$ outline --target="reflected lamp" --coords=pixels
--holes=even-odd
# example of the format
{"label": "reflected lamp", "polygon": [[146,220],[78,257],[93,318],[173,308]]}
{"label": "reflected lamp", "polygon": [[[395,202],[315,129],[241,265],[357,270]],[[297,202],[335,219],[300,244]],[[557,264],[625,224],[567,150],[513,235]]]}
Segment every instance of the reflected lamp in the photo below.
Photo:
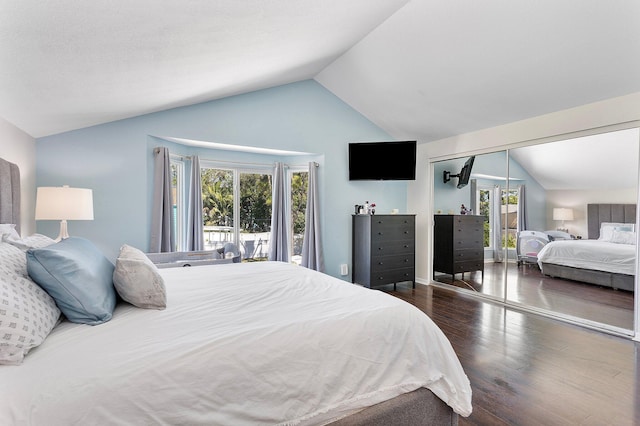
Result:
{"label": "reflected lamp", "polygon": [[570,208],[553,208],[553,220],[562,221],[562,224],[560,228],[557,228],[557,230],[568,232],[568,231],[565,227],[565,220],[574,220],[573,210]]}

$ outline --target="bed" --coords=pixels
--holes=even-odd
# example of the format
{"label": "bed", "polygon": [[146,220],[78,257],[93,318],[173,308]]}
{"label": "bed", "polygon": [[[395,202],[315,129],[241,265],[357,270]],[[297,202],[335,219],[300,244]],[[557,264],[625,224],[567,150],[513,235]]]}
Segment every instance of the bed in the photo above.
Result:
{"label": "bed", "polygon": [[545,275],[630,291],[634,291],[635,283],[636,259],[636,239],[635,234],[636,204],[589,204],[587,209],[588,215],[588,239],[578,239],[551,241],[542,248],[537,256],[539,266]]}
{"label": "bed", "polygon": [[[472,410],[470,384],[449,341],[428,316],[413,306],[383,292],[354,285],[306,268],[281,262],[227,263],[184,268],[159,269],[139,250],[124,244],[115,265],[105,259],[90,241],[75,236],[57,243],[40,234],[23,238],[3,232],[0,251],[0,304],[4,296],[10,308],[0,312],[0,425],[138,424],[241,425],[376,425],[395,424],[457,424],[459,415],[468,416]],[[23,325],[11,327],[11,311],[19,311],[24,300],[26,308],[17,320]],[[66,306],[84,298],[91,301],[79,307],[90,312],[77,313]],[[73,263],[74,275],[50,270],[69,262]],[[56,274],[56,285],[63,285],[66,294],[57,293],[46,274]],[[5,337],[25,328],[27,338],[12,340]],[[123,277],[128,278],[130,289],[121,290]],[[117,296],[114,303],[107,301],[106,293]]]}

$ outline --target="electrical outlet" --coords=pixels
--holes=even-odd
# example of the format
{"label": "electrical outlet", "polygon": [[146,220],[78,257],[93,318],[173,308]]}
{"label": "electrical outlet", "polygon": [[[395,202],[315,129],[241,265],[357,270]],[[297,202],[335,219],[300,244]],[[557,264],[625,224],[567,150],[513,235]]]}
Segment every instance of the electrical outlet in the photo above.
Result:
{"label": "electrical outlet", "polygon": [[342,276],[348,275],[348,265],[346,264],[341,264],[340,267],[340,272]]}

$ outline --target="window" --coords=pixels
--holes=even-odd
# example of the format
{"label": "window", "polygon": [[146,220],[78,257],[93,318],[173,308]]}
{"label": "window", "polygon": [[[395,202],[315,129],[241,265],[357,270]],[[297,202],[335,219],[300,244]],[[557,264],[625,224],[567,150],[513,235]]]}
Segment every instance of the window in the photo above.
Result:
{"label": "window", "polygon": [[[517,241],[518,205],[518,189],[513,189],[509,190],[501,189],[501,216],[503,221],[506,220],[506,231],[505,228],[505,222],[501,224],[500,232],[502,244],[509,248],[515,249]],[[485,216],[484,233],[484,248],[492,248],[492,233],[496,228],[493,223],[492,204],[491,200],[492,190],[489,188],[478,188],[477,193],[477,204],[476,208],[480,215]]]}
{"label": "window", "polygon": [[269,238],[271,223],[272,179],[271,169],[267,167],[249,169],[218,167],[212,164],[206,164],[201,169],[203,206],[204,250],[211,250],[219,248],[228,242],[235,243],[240,249],[245,261],[267,260],[269,248]]}
{"label": "window", "polygon": [[245,253],[245,260],[268,260],[268,247],[271,228],[272,204],[272,177],[271,173],[240,172],[240,194],[239,198],[240,208],[240,241]]}
{"label": "window", "polygon": [[485,217],[484,224],[484,234],[483,239],[485,248],[492,248],[491,229],[491,190],[479,188],[477,198],[478,202],[478,206],[475,206],[475,211],[479,212],[478,214]]}
{"label": "window", "polygon": [[503,221],[506,217],[506,228],[503,222],[501,231],[502,239],[501,237],[502,245],[515,250],[517,241],[518,205],[518,191],[514,189],[508,191],[502,188],[502,212],[501,210]]}
{"label": "window", "polygon": [[171,158],[170,160],[171,176],[171,189],[174,233],[176,238],[176,244],[175,251],[182,251],[186,246],[185,235],[186,223],[186,215],[185,208],[186,204],[185,193],[185,186],[184,163],[181,159]]}
{"label": "window", "polygon": [[308,183],[308,171],[292,171],[288,174],[290,175],[291,197],[291,224],[290,231],[291,241],[290,245],[291,249],[291,261],[297,264],[301,264],[301,258],[304,234],[305,230],[306,210]]}
{"label": "window", "polygon": [[234,171],[230,169],[208,168],[201,168],[201,175],[203,210],[204,250],[212,250],[221,247],[227,242],[237,243],[237,233],[234,232],[235,214],[236,209],[234,203]]}
{"label": "window", "polygon": [[[272,164],[257,165],[251,164],[233,166],[229,163],[201,160],[200,176],[202,185],[204,250],[214,250],[222,247],[228,242],[236,244],[241,252],[243,261],[255,261],[268,259],[272,211]],[[304,167],[289,167],[287,170],[286,205],[289,231],[289,259],[296,264],[301,262],[302,247],[305,227],[308,180],[308,170]],[[183,250],[186,245],[186,210],[187,202],[186,198],[188,183],[185,177],[185,166],[181,159],[171,159],[172,179],[172,190],[176,222],[177,250]]]}

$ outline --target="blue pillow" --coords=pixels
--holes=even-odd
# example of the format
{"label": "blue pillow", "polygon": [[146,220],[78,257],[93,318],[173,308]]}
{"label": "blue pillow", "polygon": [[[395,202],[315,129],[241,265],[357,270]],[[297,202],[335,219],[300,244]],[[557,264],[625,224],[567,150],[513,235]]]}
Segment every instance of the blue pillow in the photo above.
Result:
{"label": "blue pillow", "polygon": [[31,249],[27,251],[27,272],[35,282],[51,295],[62,312],[71,322],[95,325],[111,320],[116,303],[116,294],[112,280],[114,265],[88,240],[76,237],[71,237],[52,245],[43,248]]}

